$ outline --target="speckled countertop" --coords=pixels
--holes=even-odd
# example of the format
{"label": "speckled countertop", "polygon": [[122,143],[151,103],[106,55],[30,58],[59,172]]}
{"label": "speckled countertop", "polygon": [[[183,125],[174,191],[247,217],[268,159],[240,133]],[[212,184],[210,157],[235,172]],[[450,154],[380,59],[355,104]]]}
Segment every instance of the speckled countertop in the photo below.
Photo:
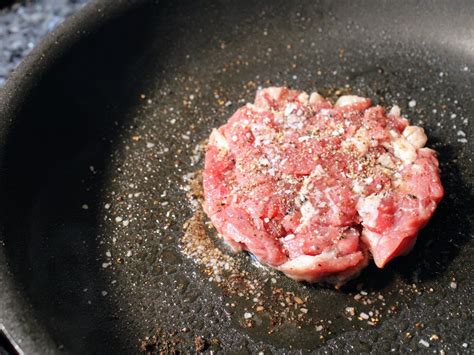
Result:
{"label": "speckled countertop", "polygon": [[88,0],[28,0],[26,1],[19,1],[10,6],[5,7],[0,10],[0,87],[4,84],[10,74],[38,42],[49,32],[65,19],[85,4]]}

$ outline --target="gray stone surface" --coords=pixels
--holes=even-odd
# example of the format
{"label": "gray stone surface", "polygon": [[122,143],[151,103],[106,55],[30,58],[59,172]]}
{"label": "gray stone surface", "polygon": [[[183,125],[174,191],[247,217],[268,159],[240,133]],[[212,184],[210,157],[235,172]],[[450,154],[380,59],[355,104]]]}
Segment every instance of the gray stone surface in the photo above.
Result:
{"label": "gray stone surface", "polygon": [[4,84],[10,74],[38,42],[49,32],[65,19],[85,4],[88,0],[28,0],[26,1],[21,1],[0,10],[0,87]]}

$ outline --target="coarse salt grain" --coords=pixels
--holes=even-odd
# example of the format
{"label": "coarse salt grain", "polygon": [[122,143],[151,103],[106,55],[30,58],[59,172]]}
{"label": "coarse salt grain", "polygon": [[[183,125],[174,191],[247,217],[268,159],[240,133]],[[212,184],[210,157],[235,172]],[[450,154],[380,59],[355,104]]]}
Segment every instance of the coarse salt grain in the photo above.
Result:
{"label": "coarse salt grain", "polygon": [[252,318],[252,314],[248,312],[246,312],[245,314],[244,312],[244,317],[245,319],[249,319]]}
{"label": "coarse salt grain", "polygon": [[456,289],[457,287],[457,283],[456,282],[452,282],[451,281],[450,286],[452,289]]}
{"label": "coarse salt grain", "polygon": [[122,222],[123,218],[119,216],[118,215],[115,219],[115,222],[119,223]]}
{"label": "coarse salt grain", "polygon": [[426,340],[422,339],[419,341],[419,345],[420,344],[425,347],[430,347],[430,345]]}
{"label": "coarse salt grain", "polygon": [[90,207],[86,204],[83,204],[82,207],[82,209],[86,210]]}
{"label": "coarse salt grain", "polygon": [[292,104],[287,104],[285,108],[284,113],[285,116],[289,116],[296,107],[296,105]]}
{"label": "coarse salt grain", "polygon": [[346,307],[345,310],[349,315],[354,316],[355,314],[355,308],[353,307]]}
{"label": "coarse salt grain", "polygon": [[408,104],[409,107],[411,108],[415,107],[417,103],[416,104],[416,100],[410,100]]}
{"label": "coarse salt grain", "polygon": [[360,317],[365,320],[369,319],[369,315],[363,312],[361,314],[360,312]]}

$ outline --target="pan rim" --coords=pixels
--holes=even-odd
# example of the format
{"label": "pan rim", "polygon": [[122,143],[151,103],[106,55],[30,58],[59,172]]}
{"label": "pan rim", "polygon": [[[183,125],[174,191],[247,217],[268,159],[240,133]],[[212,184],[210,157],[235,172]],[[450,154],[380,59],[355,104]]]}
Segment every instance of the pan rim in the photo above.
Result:
{"label": "pan rim", "polygon": [[[15,119],[23,104],[28,98],[29,94],[41,80],[44,73],[51,67],[75,45],[111,20],[125,14],[134,8],[147,3],[147,0],[124,0],[111,2],[104,0],[91,0],[60,24],[43,38],[39,42],[11,74],[4,85],[0,90],[0,168],[4,159],[4,143],[10,130],[15,124]],[[24,353],[37,353],[52,354],[61,352],[61,345],[54,342],[47,330],[36,316],[33,308],[27,297],[22,291],[22,286],[16,280],[9,267],[5,251],[3,222],[0,226],[0,283],[2,290],[0,294],[0,326],[3,325]]]}

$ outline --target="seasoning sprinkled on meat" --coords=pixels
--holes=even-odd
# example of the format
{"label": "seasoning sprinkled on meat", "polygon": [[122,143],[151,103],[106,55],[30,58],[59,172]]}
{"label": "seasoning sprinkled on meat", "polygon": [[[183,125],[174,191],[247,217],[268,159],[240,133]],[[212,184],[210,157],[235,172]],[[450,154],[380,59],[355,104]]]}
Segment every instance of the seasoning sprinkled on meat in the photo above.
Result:
{"label": "seasoning sprinkled on meat", "polygon": [[[184,254],[202,267],[201,271],[207,276],[209,281],[213,282],[221,288],[226,296],[231,298],[232,302],[225,304],[231,309],[235,309],[237,300],[250,302],[250,308],[258,314],[265,314],[269,321],[268,328],[269,335],[284,324],[292,323],[300,326],[312,321],[306,314],[307,298],[294,292],[285,290],[277,286],[276,272],[270,269],[264,268],[256,276],[243,269],[242,260],[218,247],[216,238],[212,237],[209,229],[210,225],[205,219],[205,215],[202,209],[203,198],[202,189],[202,171],[198,170],[194,173],[187,174],[184,179],[187,184],[186,187],[193,211],[193,215],[183,224],[184,233],[181,239],[181,249]],[[252,313],[244,312],[241,323],[246,327],[250,328],[254,326]]]}
{"label": "seasoning sprinkled on meat", "polygon": [[212,132],[207,146],[203,176],[204,196],[204,209],[217,230],[235,251],[248,250],[261,262],[277,269],[294,279],[315,282],[322,281],[340,285],[358,274],[367,264],[371,254],[378,267],[383,268],[390,260],[411,250],[416,240],[417,233],[430,219],[443,195],[435,151],[425,147],[427,138],[422,128],[410,125],[408,120],[400,116],[400,110],[396,105],[387,113],[381,106],[372,106],[370,99],[349,95],[342,96],[333,104],[317,93],[311,94],[279,87],[270,87],[257,92],[255,102],[239,108],[225,124]]}

